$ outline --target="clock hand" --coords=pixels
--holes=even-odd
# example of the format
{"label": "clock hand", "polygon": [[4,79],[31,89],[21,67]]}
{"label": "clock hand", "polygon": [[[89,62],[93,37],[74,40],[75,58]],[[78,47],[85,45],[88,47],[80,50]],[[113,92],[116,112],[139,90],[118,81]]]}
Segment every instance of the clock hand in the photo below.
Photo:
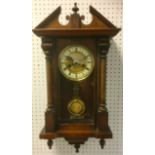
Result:
{"label": "clock hand", "polygon": [[67,64],[66,69],[71,67],[73,65],[74,61],[74,59],[70,56],[66,56],[66,66]]}
{"label": "clock hand", "polygon": [[73,58],[70,56],[66,56],[66,59],[69,61],[73,62]]}

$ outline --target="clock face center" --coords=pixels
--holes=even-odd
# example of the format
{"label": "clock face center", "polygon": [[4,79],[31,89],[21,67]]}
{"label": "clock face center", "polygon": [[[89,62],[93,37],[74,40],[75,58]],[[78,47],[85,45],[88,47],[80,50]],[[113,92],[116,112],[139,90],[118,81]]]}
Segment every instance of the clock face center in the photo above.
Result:
{"label": "clock face center", "polygon": [[67,79],[75,81],[79,81],[84,79],[88,77],[92,72],[94,67],[94,57],[89,49],[80,45],[70,45],[72,46],[68,46],[60,52],[58,60],[58,63],[60,71]]}

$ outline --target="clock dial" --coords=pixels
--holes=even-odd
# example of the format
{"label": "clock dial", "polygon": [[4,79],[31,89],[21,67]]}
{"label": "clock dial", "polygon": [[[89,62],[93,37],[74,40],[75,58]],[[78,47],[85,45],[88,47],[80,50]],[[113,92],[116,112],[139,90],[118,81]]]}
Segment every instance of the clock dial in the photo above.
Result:
{"label": "clock dial", "polygon": [[84,79],[88,77],[92,72],[94,67],[94,58],[90,50],[85,47],[84,47],[80,45],[70,45],[72,46],[67,46],[66,48],[62,50],[58,58],[58,62],[59,68],[61,72],[67,79],[75,81],[79,81]]}

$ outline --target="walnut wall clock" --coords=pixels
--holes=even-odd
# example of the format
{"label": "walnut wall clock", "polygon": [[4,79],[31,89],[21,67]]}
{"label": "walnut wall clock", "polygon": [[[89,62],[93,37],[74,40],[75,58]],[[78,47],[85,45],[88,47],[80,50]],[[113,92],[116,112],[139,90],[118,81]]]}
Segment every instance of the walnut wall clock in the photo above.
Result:
{"label": "walnut wall clock", "polygon": [[47,81],[47,98],[48,102],[45,114],[45,125],[40,134],[40,139],[47,139],[49,148],[51,148],[53,143],[53,139],[63,137],[71,144],[74,144],[77,153],[79,151],[80,145],[84,143],[89,137],[93,137],[98,138],[102,149],[105,143],[103,139],[112,138],[112,133],[108,124],[108,112],[105,101],[106,93],[106,57],[110,44],[110,39],[118,33],[120,29],[116,27],[95,9],[90,5],[90,12],[92,16],[92,22],[88,25],[83,24],[84,16],[80,16],[78,13],[79,9],[75,2],[73,9],[73,13],[65,19],[69,21],[67,25],[61,25],[58,20],[61,12],[61,7],[59,7],[34,29],[33,32],[42,39],[42,45],[41,45],[46,57]]}

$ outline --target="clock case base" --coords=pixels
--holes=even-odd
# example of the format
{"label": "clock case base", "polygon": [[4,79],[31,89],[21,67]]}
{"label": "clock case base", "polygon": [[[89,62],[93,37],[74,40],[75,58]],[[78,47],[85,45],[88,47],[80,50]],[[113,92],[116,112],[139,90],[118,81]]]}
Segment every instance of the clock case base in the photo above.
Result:
{"label": "clock case base", "polygon": [[[40,138],[42,139],[46,139],[49,141],[47,142],[50,149],[52,148],[53,143],[53,139],[60,138],[60,137],[64,137],[68,142],[70,144],[74,145],[76,152],[79,152],[80,145],[85,143],[88,139],[89,138],[97,138],[101,140],[99,142],[102,149],[104,148],[105,143],[104,139],[107,138],[112,138],[112,133],[109,127],[110,126],[107,126],[101,130],[93,128],[94,127],[90,125],[86,125],[82,127],[81,126],[81,125],[76,124],[74,125],[65,125],[61,128],[56,131],[52,132],[46,132],[45,127],[42,130],[40,134]],[[79,128],[80,127],[82,128]]]}
{"label": "clock case base", "polygon": [[50,149],[51,149],[53,144],[53,140],[57,138],[65,138],[68,142],[70,144],[74,145],[76,152],[79,152],[80,145],[85,143],[90,137],[93,138],[98,138],[102,149],[104,148],[105,143],[104,139],[107,138],[112,138],[112,133],[108,124],[108,112],[103,108],[104,109],[101,108],[97,113],[96,120],[92,121],[93,120],[72,120],[72,122],[61,122],[60,124],[59,120],[56,119],[56,111],[51,109],[52,110],[48,110],[45,115],[45,126],[42,130],[40,134],[40,138],[43,139],[47,139],[48,141],[47,143]]}

